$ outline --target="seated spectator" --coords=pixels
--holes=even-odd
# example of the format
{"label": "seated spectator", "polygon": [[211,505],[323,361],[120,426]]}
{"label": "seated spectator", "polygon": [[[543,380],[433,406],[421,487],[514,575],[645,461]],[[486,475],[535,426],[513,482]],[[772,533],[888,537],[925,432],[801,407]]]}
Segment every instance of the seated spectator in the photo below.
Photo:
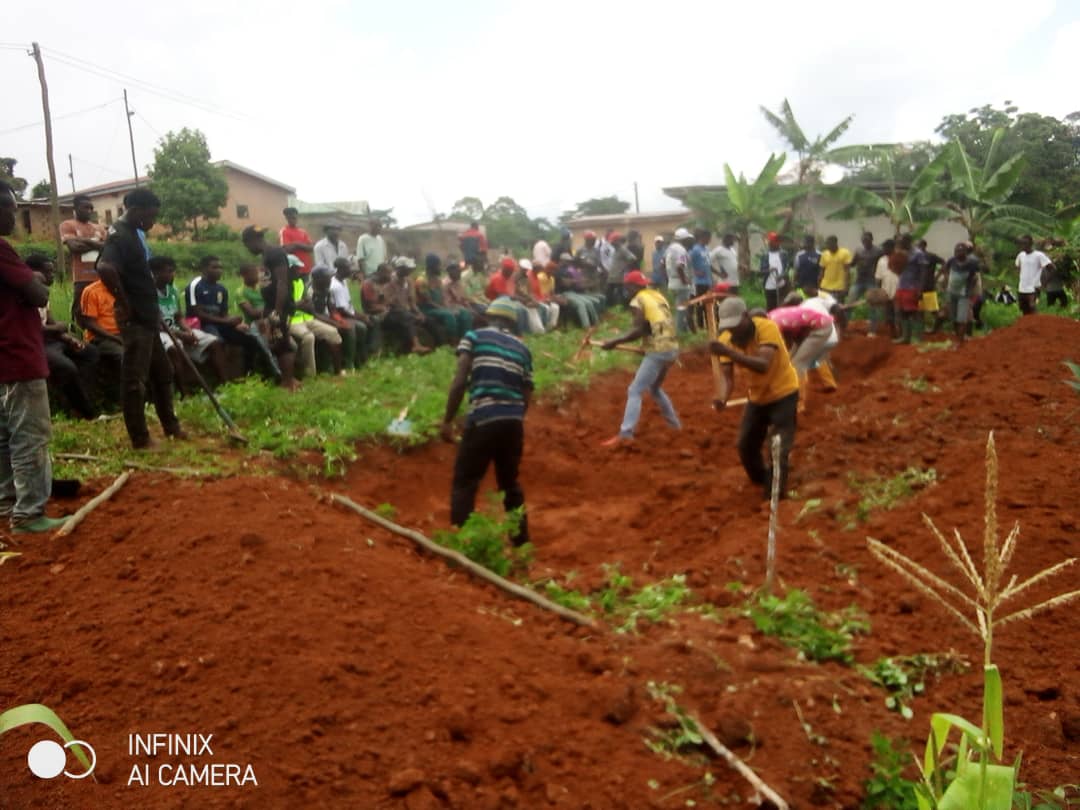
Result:
{"label": "seated spectator", "polygon": [[[314,376],[317,372],[316,352],[316,343],[322,343],[330,351],[334,374],[342,372],[342,338],[336,327],[329,322],[328,316],[316,317],[309,291],[302,278],[295,278],[292,283],[292,288],[295,311],[292,316],[289,327],[290,336],[296,341],[299,347],[298,365],[302,374]],[[320,264],[329,273],[329,269]]]}
{"label": "seated spectator", "polygon": [[[92,385],[97,373],[99,354],[97,348],[80,341],[70,333],[68,325],[53,320],[50,308],[47,303],[40,311],[42,322],[45,352],[49,370],[49,382],[63,394],[72,410],[80,417],[89,420],[96,418],[98,413],[87,388]],[[55,267],[54,262],[42,254],[33,254],[26,259],[27,266],[41,274],[46,285],[51,288],[54,281]]]}
{"label": "seated spectator", "polygon": [[578,267],[575,259],[568,254],[562,254],[555,274],[555,290],[566,301],[568,310],[575,318],[580,326],[587,328],[594,326],[599,322],[599,314],[601,310],[600,300],[606,300],[601,296],[586,292],[586,283],[584,275]]}
{"label": "seated spectator", "polygon": [[263,292],[264,281],[260,266],[252,264],[245,264],[240,267],[241,284],[236,290],[236,298],[239,310],[250,335],[258,341],[259,353],[270,377],[276,382],[281,383],[282,372],[270,345],[270,326],[266,311],[266,304]]}
{"label": "seated spectator", "polygon": [[367,362],[376,341],[371,337],[374,329],[367,316],[354,310],[348,283],[353,274],[352,266],[348,259],[338,257],[335,261],[335,274],[330,283],[329,292],[329,306],[330,316],[341,333],[343,340],[343,359],[345,368],[358,369]]}
{"label": "seated spectator", "polygon": [[298,309],[313,316],[314,322],[334,328],[338,332],[339,341],[336,345],[329,343],[325,344],[330,351],[334,374],[344,377],[344,348],[345,338],[344,331],[333,318],[331,312],[330,287],[334,277],[333,270],[325,265],[317,264],[312,271],[309,284],[302,301],[298,303]]}
{"label": "seated spectator", "polygon": [[221,339],[227,344],[239,346],[243,349],[245,372],[249,373],[255,368],[255,360],[263,351],[260,342],[244,321],[243,316],[230,314],[228,289],[220,282],[223,271],[220,259],[215,256],[206,256],[199,262],[199,274],[185,288],[186,315],[189,327],[196,328]]}
{"label": "seated spectator", "polygon": [[431,349],[423,345],[419,340],[418,327],[427,320],[417,306],[414,288],[410,277],[416,266],[415,261],[408,257],[397,257],[392,261],[393,270],[387,282],[380,288],[387,308],[383,320],[383,328],[400,336],[408,351],[420,354],[430,353]]}
{"label": "seated spectator", "polygon": [[517,313],[517,332],[520,336],[529,332],[528,313],[524,305],[515,299],[515,275],[518,269],[516,260],[510,256],[504,256],[495,272],[489,278],[485,293],[488,300],[493,301],[499,298],[508,298]]}
{"label": "seated spectator", "polygon": [[100,388],[106,409],[113,410],[120,403],[123,345],[114,310],[116,299],[100,279],[86,286],[81,295],[79,309],[79,323],[84,329],[84,339],[86,343],[96,348],[99,355],[99,372]]}
{"label": "seated spectator", "polygon": [[158,335],[173,367],[175,379],[179,382],[185,379],[187,369],[176,348],[172,335],[176,337],[192,361],[199,362],[208,359],[219,383],[227,381],[227,376],[223,343],[220,338],[200,329],[189,328],[180,315],[179,297],[174,282],[176,268],[174,260],[163,255],[150,258],[149,267],[154,277],[162,323],[166,330]]}
{"label": "seated spectator", "polygon": [[457,262],[449,262],[447,266],[447,279],[443,282],[444,298],[447,307],[453,309],[462,309],[467,310],[474,325],[485,323],[484,312],[487,305],[486,299],[483,294],[483,286],[477,292],[468,290],[464,282],[464,272],[473,272],[469,270],[463,271],[461,264]]}
{"label": "seated spectator", "polygon": [[514,300],[526,308],[528,332],[534,334],[543,334],[545,330],[545,319],[540,302],[534,297],[529,274],[533,270],[532,262],[527,259],[521,259],[513,277]]}
{"label": "seated spectator", "polygon": [[452,308],[447,305],[442,278],[441,258],[433,253],[425,256],[425,276],[416,282],[416,292],[418,305],[430,324],[437,324],[437,328],[445,334],[440,336],[445,343],[456,347],[458,341],[472,326],[472,315],[467,309],[456,307]]}
{"label": "seated spectator", "polygon": [[460,275],[462,289],[469,300],[480,306],[481,310],[486,310],[488,303],[486,292],[490,274],[475,269],[470,264],[463,264]]}
{"label": "seated spectator", "polygon": [[555,281],[547,268],[555,266],[550,262],[542,266],[534,266],[525,267],[526,261],[523,260],[522,265],[526,272],[532,296],[539,304],[544,328],[550,331],[557,328],[562,302],[554,293]]}

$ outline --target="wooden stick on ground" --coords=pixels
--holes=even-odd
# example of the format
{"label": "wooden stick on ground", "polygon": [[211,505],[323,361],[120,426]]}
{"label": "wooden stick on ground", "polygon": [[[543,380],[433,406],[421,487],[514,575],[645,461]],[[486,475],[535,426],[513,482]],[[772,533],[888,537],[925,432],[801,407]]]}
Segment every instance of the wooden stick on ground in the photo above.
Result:
{"label": "wooden stick on ground", "polygon": [[732,768],[745,778],[759,793],[775,805],[778,810],[790,810],[787,802],[774,790],[760,779],[757,775],[748,765],[729,749],[721,743],[709,729],[705,726],[697,715],[690,713],[689,718],[695,723],[704,742]]}
{"label": "wooden stick on ground", "polygon": [[580,625],[590,627],[596,627],[596,621],[590,617],[559,605],[530,589],[511,582],[470,560],[458,552],[440,545],[416,531],[401,526],[357,504],[345,496],[332,493],[331,500],[344,506],[370,521],[389,531],[412,541],[426,550],[465,569],[470,573],[521,599],[528,601],[537,606],[555,613],[562,618]]}
{"label": "wooden stick on ground", "polygon": [[208,473],[197,468],[160,466],[152,465],[134,461],[125,461],[124,466],[128,468],[148,471],[169,473],[174,475],[203,476],[207,475]]}
{"label": "wooden stick on ground", "polygon": [[72,453],[53,453],[53,458],[64,460],[85,461],[98,461],[102,460],[100,457],[88,454]]}
{"label": "wooden stick on ground", "polygon": [[70,535],[75,528],[88,514],[113,496],[116,492],[120,490],[132,475],[131,471],[125,471],[105,490],[81,507],[72,515],[68,519],[53,537],[58,538]]}
{"label": "wooden stick on ground", "polygon": [[780,434],[774,434],[771,441],[772,474],[770,508],[770,517],[767,544],[767,563],[766,576],[764,588],[767,594],[771,594],[775,578],[776,544],[781,472],[780,466],[781,460],[781,438]]}

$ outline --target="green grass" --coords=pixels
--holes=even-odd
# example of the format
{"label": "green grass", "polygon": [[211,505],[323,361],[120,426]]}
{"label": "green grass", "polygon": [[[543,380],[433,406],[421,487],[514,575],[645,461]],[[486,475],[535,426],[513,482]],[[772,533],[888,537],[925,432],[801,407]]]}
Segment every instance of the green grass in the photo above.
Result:
{"label": "green grass", "polygon": [[[447,390],[457,364],[453,348],[443,347],[426,356],[411,355],[376,358],[360,371],[348,377],[320,376],[305,380],[301,389],[293,394],[251,376],[219,387],[216,395],[248,439],[247,454],[224,454],[214,439],[223,436],[222,424],[206,397],[202,393],[177,402],[177,413],[194,440],[190,442],[168,442],[150,458],[130,451],[121,419],[88,423],[58,416],[54,425],[53,452],[91,454],[102,460],[93,464],[61,461],[60,472],[78,477],[116,472],[132,459],[157,465],[193,468],[212,474],[237,472],[247,464],[255,471],[272,471],[250,454],[269,454],[278,459],[288,459],[304,453],[315,453],[325,474],[339,474],[356,456],[356,444],[367,441],[423,443],[435,437],[445,408]],[[525,338],[533,354],[535,390],[539,398],[562,399],[574,388],[587,386],[592,376],[613,369],[634,367],[639,360],[633,354],[592,349],[591,360],[571,361],[580,346],[583,331],[575,329]],[[408,415],[415,430],[409,439],[390,438],[385,428],[416,395]],[[615,335],[629,327],[628,315],[619,312],[607,317],[597,335]],[[153,426],[154,416],[148,411],[148,420]]]}
{"label": "green grass", "polygon": [[873,510],[880,509],[891,509],[899,502],[909,497],[917,490],[932,485],[936,480],[936,472],[934,468],[922,469],[910,467],[892,477],[863,477],[853,474],[849,475],[849,485],[861,496],[857,508],[857,516],[860,521],[866,521]]}

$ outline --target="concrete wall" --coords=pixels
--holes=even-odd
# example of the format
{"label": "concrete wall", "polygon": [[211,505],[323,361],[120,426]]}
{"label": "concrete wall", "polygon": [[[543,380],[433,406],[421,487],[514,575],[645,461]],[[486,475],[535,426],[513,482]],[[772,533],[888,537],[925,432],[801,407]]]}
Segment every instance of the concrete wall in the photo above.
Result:
{"label": "concrete wall", "polygon": [[[60,223],[52,224],[51,211],[49,204],[36,204],[32,205],[21,203],[17,205],[16,228],[14,235],[16,239],[32,239],[36,241],[50,241],[54,239]],[[72,218],[74,209],[69,205],[60,205],[60,211],[61,221]]]}
{"label": "concrete wall", "polygon": [[[289,192],[283,188],[273,185],[225,166],[224,170],[229,190],[226,204],[220,213],[220,221],[235,230],[241,230],[249,225],[257,225],[268,228],[275,233],[285,224],[281,211],[289,205]],[[247,206],[246,216],[240,216],[239,206]],[[321,238],[321,233],[317,236],[312,232],[313,239]]]}

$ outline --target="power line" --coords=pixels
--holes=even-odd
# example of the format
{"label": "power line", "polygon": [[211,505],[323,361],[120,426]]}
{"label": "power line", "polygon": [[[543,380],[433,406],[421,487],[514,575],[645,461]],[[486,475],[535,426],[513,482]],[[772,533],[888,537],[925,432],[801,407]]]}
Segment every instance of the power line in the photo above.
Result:
{"label": "power line", "polygon": [[[72,117],[103,108],[108,106],[121,100],[120,98],[114,98],[101,104],[57,116],[52,116],[54,121]],[[8,134],[23,130],[39,127],[43,125],[44,121],[38,121],[0,131],[0,135]]]}
{"label": "power line", "polygon": [[160,96],[168,100],[184,104],[203,111],[243,121],[243,116],[203,100],[97,64],[50,48],[45,51],[53,59],[72,68],[114,81],[128,83],[146,92]]}
{"label": "power line", "polygon": [[136,110],[132,113],[139,118],[160,138],[164,138],[164,135],[145,118],[141,113]]}

